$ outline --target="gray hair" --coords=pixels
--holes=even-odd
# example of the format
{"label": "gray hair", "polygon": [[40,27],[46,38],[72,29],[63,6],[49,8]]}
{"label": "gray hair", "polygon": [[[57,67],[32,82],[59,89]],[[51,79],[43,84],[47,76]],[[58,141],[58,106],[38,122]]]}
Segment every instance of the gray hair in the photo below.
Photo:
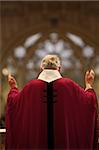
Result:
{"label": "gray hair", "polygon": [[47,55],[42,59],[41,64],[41,68],[44,69],[49,69],[53,68],[54,69],[58,69],[60,66],[60,60],[58,56],[56,55]]}

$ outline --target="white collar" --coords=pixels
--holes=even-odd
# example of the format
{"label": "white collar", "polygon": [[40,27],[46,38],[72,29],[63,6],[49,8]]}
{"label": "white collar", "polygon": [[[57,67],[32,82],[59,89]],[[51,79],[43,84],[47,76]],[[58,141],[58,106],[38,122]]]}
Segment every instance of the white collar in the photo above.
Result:
{"label": "white collar", "polygon": [[62,77],[58,70],[48,69],[44,69],[40,74],[38,77],[38,79],[42,80],[49,83],[50,82],[51,82],[60,78],[62,78]]}

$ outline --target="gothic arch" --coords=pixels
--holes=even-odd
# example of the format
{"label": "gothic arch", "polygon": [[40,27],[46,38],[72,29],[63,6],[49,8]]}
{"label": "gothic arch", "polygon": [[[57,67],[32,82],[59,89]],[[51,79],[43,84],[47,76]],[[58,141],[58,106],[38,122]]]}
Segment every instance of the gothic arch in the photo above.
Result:
{"label": "gothic arch", "polygon": [[42,22],[44,23],[42,23],[38,25],[34,25],[30,27],[27,29],[25,28],[13,38],[9,41],[8,40],[8,44],[7,44],[5,49],[3,51],[3,55],[2,53],[1,60],[2,64],[4,64],[5,60],[8,56],[8,55],[12,55],[13,51],[13,49],[19,45],[22,45],[27,37],[36,33],[40,33],[39,32],[43,33],[43,37],[36,43],[34,45],[32,48],[33,52],[37,47],[37,44],[40,42],[42,42],[48,37],[49,33],[54,32],[60,33],[59,34],[59,36],[65,40],[66,42],[67,40],[65,36],[65,33],[68,32],[72,33],[79,36],[87,43],[95,48],[95,55],[99,54],[98,47],[98,43],[96,43],[96,42],[90,34],[91,33],[87,33],[87,31],[84,31],[77,26],[76,27],[70,24],[66,24],[64,23],[63,25],[63,23],[57,26],[51,26],[50,24],[46,23]]}

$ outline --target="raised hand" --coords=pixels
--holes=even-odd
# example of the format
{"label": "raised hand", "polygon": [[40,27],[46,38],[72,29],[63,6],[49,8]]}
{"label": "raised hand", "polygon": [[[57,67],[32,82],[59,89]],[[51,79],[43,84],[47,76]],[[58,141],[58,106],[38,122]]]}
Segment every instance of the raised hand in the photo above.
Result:
{"label": "raised hand", "polygon": [[11,75],[9,73],[8,78],[8,82],[10,87],[12,88],[17,87],[17,84],[15,78]]}
{"label": "raised hand", "polygon": [[86,72],[85,76],[85,80],[86,88],[92,88],[94,81],[95,74],[93,70],[91,68],[91,70]]}

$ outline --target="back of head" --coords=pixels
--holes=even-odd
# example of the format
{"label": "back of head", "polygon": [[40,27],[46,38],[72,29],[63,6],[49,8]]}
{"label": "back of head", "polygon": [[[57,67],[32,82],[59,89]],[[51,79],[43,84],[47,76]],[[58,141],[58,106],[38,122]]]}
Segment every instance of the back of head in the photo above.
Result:
{"label": "back of head", "polygon": [[56,55],[47,55],[42,59],[41,64],[41,68],[44,69],[59,69],[60,67],[60,60],[58,56]]}

